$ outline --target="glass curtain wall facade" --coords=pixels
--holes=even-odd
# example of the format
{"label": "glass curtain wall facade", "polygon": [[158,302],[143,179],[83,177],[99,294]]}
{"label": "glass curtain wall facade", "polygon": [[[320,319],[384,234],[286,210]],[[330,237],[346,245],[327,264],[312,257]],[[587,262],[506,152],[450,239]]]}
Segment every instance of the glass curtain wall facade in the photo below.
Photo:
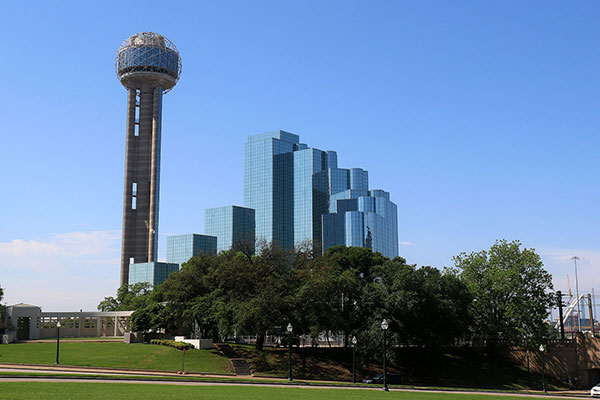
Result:
{"label": "glass curtain wall facade", "polygon": [[336,203],[334,212],[323,216],[323,249],[338,245],[368,247],[383,254],[384,256],[392,258],[398,256],[398,241],[397,206],[389,198],[389,193],[382,190],[369,191],[367,195],[361,195],[360,191],[347,190],[331,197],[331,201]]}
{"label": "glass curtain wall facade", "polygon": [[321,215],[328,212],[328,191],[327,184],[321,173],[327,167],[327,152],[311,148],[294,151],[293,180],[293,212],[294,244],[309,243],[320,248],[321,236]]}
{"label": "glass curtain wall facade", "polygon": [[[255,209],[255,239],[276,243],[288,250],[303,242],[311,242],[314,248],[325,249],[334,245],[367,246],[389,257],[398,256],[396,205],[389,200],[389,193],[381,190],[369,191],[368,171],[358,168],[346,169],[338,168],[337,152],[311,148],[299,141],[299,136],[283,131],[275,131],[249,137],[244,149],[244,206]],[[215,231],[209,231],[208,224],[205,232],[218,236]]]}
{"label": "glass curtain wall facade", "polygon": [[184,234],[184,235],[167,236],[167,263],[172,263],[181,264],[188,261],[189,259],[202,253],[205,254],[215,254],[217,250],[217,238],[214,236],[195,234]]}
{"label": "glass curtain wall facade", "polygon": [[248,249],[253,255],[255,243],[255,209],[236,206],[226,206],[205,210],[205,233],[216,237],[216,248],[217,252],[225,251],[231,249]]}
{"label": "glass curtain wall facade", "polygon": [[293,151],[299,149],[299,136],[279,130],[249,137],[244,147],[244,206],[255,210],[255,233],[257,241],[263,240],[275,243],[286,249],[292,248],[294,243],[293,236]]}
{"label": "glass curtain wall facade", "polygon": [[148,262],[144,263],[138,263],[130,264],[129,269],[129,279],[128,283],[132,285],[136,283],[146,282],[153,286],[159,285],[165,281],[170,273],[179,269],[179,264],[159,262]]}

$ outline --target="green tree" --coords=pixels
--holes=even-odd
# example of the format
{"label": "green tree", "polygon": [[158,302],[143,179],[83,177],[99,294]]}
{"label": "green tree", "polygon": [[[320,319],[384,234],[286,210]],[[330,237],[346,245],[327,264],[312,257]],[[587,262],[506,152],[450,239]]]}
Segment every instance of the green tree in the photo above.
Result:
{"label": "green tree", "polygon": [[162,293],[167,304],[167,309],[173,318],[179,321],[179,326],[185,330],[191,330],[193,325],[198,327],[202,336],[218,340],[219,326],[228,331],[232,324],[226,310],[232,306],[228,300],[235,288],[234,277],[229,277],[238,270],[243,270],[248,258],[244,254],[233,251],[229,251],[214,255],[208,255],[202,254],[192,258],[187,262],[183,264],[180,270],[170,274],[166,281],[160,287]]}
{"label": "green tree", "polygon": [[[1,286],[0,289],[0,302],[3,300],[4,290]],[[0,315],[1,317],[2,313],[4,306],[0,303]],[[0,317],[0,322],[2,322],[1,318]]]}
{"label": "green tree", "polygon": [[199,325],[203,336],[212,334],[214,339],[232,334],[235,330],[257,335],[256,348],[262,350],[266,330],[272,332],[287,324],[293,316],[293,298],[295,291],[290,271],[294,260],[293,254],[274,245],[264,244],[260,247],[258,255],[252,256],[247,252],[232,250],[223,252],[216,256],[204,255],[194,257],[184,264],[180,270],[172,274],[161,286],[169,310],[173,310],[173,315],[189,326],[193,323]]}
{"label": "green tree", "polygon": [[517,241],[498,240],[488,251],[473,252],[470,254],[462,253],[454,258],[454,262],[460,273],[460,277],[469,289],[474,299],[471,309],[474,322],[473,326],[475,335],[485,338],[493,344],[501,340],[517,340],[534,338],[539,339],[545,335],[546,327],[544,320],[548,314],[547,309],[553,305],[555,297],[553,290],[551,274],[544,269],[542,261],[534,249],[521,248],[521,243]]}
{"label": "green tree", "polygon": [[382,315],[382,302],[368,297],[373,294],[369,289],[381,279],[377,271],[388,259],[379,253],[367,248],[355,247],[336,246],[328,249],[322,261],[332,267],[333,271],[330,281],[336,294],[334,299],[337,309],[335,314],[336,318],[337,329],[330,329],[344,334],[345,346],[349,345],[348,341],[351,337],[359,332],[364,332],[370,328],[370,323],[375,314]]}
{"label": "green tree", "polygon": [[145,282],[141,282],[132,285],[124,284],[117,291],[117,297],[115,298],[109,296],[99,303],[98,310],[103,311],[129,311],[138,309],[146,305],[148,298],[153,291],[151,286]]}
{"label": "green tree", "polygon": [[285,327],[290,320],[292,313],[292,299],[294,291],[290,284],[290,270],[293,260],[293,253],[272,244],[264,244],[259,250],[259,255],[252,258],[252,262],[245,262],[245,268],[231,274],[231,281],[235,286],[227,302],[232,306],[233,316],[236,326],[246,332],[251,332],[257,335],[256,350],[262,351],[266,330],[274,331],[278,327]]}
{"label": "green tree", "polygon": [[454,340],[467,334],[470,322],[469,313],[469,308],[472,298],[466,285],[454,274],[450,270],[443,271],[427,266],[418,268],[414,265],[408,265],[400,257],[385,263],[381,268],[382,283],[385,287],[386,294],[384,302],[384,310],[390,321],[390,330],[397,332],[396,339],[401,343],[408,343],[421,346],[434,347],[451,344]]}
{"label": "green tree", "polygon": [[[6,307],[2,304],[0,303],[0,329],[0,333],[4,333],[4,329],[7,327],[6,318]],[[0,288],[0,302],[2,301],[3,300],[4,290],[1,286]]]}
{"label": "green tree", "polygon": [[173,324],[172,317],[164,305],[154,302],[149,302],[148,304],[134,311],[131,317],[131,329],[135,332],[146,332],[150,330],[157,332],[161,330],[170,328]]}

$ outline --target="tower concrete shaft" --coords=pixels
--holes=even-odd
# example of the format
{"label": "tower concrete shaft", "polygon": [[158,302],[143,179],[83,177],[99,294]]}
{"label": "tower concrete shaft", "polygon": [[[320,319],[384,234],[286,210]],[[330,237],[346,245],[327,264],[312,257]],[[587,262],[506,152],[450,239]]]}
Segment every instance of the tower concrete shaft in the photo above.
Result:
{"label": "tower concrete shaft", "polygon": [[162,99],[163,87],[152,85],[151,81],[136,88],[128,87],[126,156],[125,179],[123,207],[123,219],[121,265],[121,285],[129,283],[129,263],[156,262],[158,222],[160,161]]}

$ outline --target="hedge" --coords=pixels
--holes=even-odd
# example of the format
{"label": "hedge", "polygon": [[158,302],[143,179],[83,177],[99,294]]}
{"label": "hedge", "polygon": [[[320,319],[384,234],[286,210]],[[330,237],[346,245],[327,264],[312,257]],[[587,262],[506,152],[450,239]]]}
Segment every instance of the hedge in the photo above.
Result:
{"label": "hedge", "polygon": [[175,348],[179,350],[189,349],[193,349],[195,345],[188,343],[182,342],[178,342],[170,340],[153,339],[149,341],[152,344],[162,345]]}

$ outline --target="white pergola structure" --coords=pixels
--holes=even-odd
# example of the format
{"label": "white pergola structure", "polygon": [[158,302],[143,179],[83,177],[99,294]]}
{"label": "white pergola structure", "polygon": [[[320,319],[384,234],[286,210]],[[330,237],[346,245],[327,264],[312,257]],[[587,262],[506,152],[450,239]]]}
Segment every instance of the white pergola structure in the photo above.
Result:
{"label": "white pergola structure", "polygon": [[40,307],[21,303],[7,307],[7,322],[14,327],[14,334],[17,340],[29,340],[55,338],[57,334],[57,324],[60,320],[61,326],[60,335],[65,338],[74,337],[120,337],[130,330],[129,320],[133,311],[114,311],[110,312],[90,311],[68,312],[42,312]]}

